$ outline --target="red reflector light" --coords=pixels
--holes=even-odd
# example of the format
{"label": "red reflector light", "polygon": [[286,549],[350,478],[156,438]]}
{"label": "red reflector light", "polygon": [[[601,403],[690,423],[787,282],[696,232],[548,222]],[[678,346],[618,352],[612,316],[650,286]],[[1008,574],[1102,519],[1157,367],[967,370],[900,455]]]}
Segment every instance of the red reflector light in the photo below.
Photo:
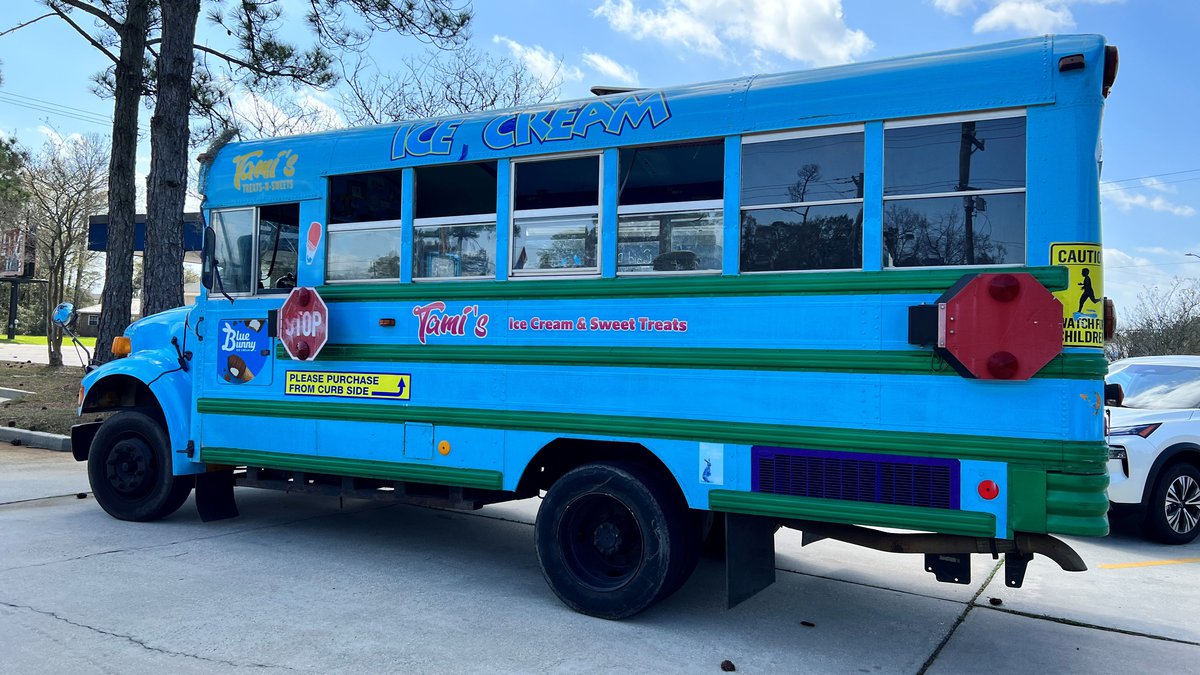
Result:
{"label": "red reflector light", "polygon": [[1019,363],[1017,358],[1011,353],[1007,351],[999,351],[994,353],[988,358],[986,367],[989,373],[996,379],[1012,379],[1017,373],[1019,369]]}
{"label": "red reflector light", "polygon": [[989,295],[998,302],[1009,302],[1015,299],[1019,294],[1021,287],[1020,281],[1014,276],[1010,274],[1001,274],[995,276],[988,284]]}
{"label": "red reflector light", "polygon": [[989,501],[995,499],[999,494],[999,487],[993,480],[984,480],[978,484],[978,494],[984,499]]}

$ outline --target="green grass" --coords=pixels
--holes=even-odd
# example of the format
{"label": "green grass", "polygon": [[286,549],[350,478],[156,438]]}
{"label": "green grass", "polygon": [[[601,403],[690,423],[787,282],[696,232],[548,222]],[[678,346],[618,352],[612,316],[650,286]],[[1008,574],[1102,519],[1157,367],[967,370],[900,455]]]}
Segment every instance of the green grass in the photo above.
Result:
{"label": "green grass", "polygon": [[[43,335],[17,335],[14,340],[0,339],[0,344],[47,345],[47,338]],[[90,349],[95,347],[96,338],[92,337],[80,337],[80,342]],[[64,336],[63,341],[63,347],[66,348],[70,347],[72,343],[69,337]]]}

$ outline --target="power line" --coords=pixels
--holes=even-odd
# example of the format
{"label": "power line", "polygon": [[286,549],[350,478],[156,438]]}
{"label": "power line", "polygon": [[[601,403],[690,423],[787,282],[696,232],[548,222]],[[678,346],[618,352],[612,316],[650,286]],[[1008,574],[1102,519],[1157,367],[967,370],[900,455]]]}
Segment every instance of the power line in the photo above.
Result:
{"label": "power line", "polygon": [[[103,126],[110,127],[112,123],[112,117],[105,115],[44,100],[0,90],[0,102],[61,117]],[[149,131],[149,126],[139,123],[138,128],[143,131]]]}
{"label": "power line", "polygon": [[1106,183],[1101,183],[1102,186],[1099,192],[1107,192],[1124,191],[1128,189],[1144,188],[1149,189],[1153,189],[1158,186],[1167,185],[1200,180],[1200,176],[1170,181],[1161,181],[1152,185],[1136,186],[1126,186],[1116,185],[1110,186]]}
{"label": "power line", "polygon": [[1154,263],[1141,264],[1118,266],[1104,266],[1105,270],[1139,268],[1146,268],[1192,264],[1200,264],[1200,261],[1185,261],[1181,262],[1176,262]]}
{"label": "power line", "polygon": [[1159,177],[1200,172],[1200,168],[1196,168],[1194,169],[1190,169],[1142,176],[1129,178],[1104,181],[1101,183],[1105,185],[1134,181],[1138,181],[1150,178],[1155,178]]}

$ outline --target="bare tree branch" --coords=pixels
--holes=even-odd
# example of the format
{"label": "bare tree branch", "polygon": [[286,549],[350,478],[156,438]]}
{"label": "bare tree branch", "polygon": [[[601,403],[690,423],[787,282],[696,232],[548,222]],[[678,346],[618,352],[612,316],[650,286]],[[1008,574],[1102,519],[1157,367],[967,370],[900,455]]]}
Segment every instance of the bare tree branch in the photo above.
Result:
{"label": "bare tree branch", "polygon": [[111,15],[100,9],[92,5],[81,0],[48,0],[47,4],[61,16],[65,17],[66,11],[61,5],[66,5],[92,15],[107,25],[111,29],[119,31],[122,27],[120,22],[116,21]]}
{"label": "bare tree branch", "polygon": [[33,19],[19,24],[0,33],[0,38],[8,34],[46,18],[57,16],[56,12],[51,12]]}
{"label": "bare tree branch", "polygon": [[115,64],[119,63],[119,58],[70,18],[66,12],[60,10],[56,10],[56,14],[96,48],[111,60]]}

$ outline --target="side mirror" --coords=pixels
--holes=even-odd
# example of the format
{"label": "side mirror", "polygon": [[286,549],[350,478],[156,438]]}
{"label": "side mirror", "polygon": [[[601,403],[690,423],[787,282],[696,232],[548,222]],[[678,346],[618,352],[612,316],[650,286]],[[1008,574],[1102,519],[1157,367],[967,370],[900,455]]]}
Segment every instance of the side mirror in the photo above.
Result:
{"label": "side mirror", "polygon": [[76,316],[76,312],[72,303],[68,302],[63,302],[56,307],[51,316],[52,323],[61,327],[68,327],[74,323]]}
{"label": "side mirror", "polygon": [[211,226],[205,228],[201,265],[201,282],[205,289],[212,291],[214,285],[215,267],[217,263],[215,256],[215,245],[216,239],[215,232]]}
{"label": "side mirror", "polygon": [[1108,406],[1120,407],[1122,405],[1124,396],[1123,389],[1120,384],[1112,383],[1106,383],[1104,390],[1105,405]]}

